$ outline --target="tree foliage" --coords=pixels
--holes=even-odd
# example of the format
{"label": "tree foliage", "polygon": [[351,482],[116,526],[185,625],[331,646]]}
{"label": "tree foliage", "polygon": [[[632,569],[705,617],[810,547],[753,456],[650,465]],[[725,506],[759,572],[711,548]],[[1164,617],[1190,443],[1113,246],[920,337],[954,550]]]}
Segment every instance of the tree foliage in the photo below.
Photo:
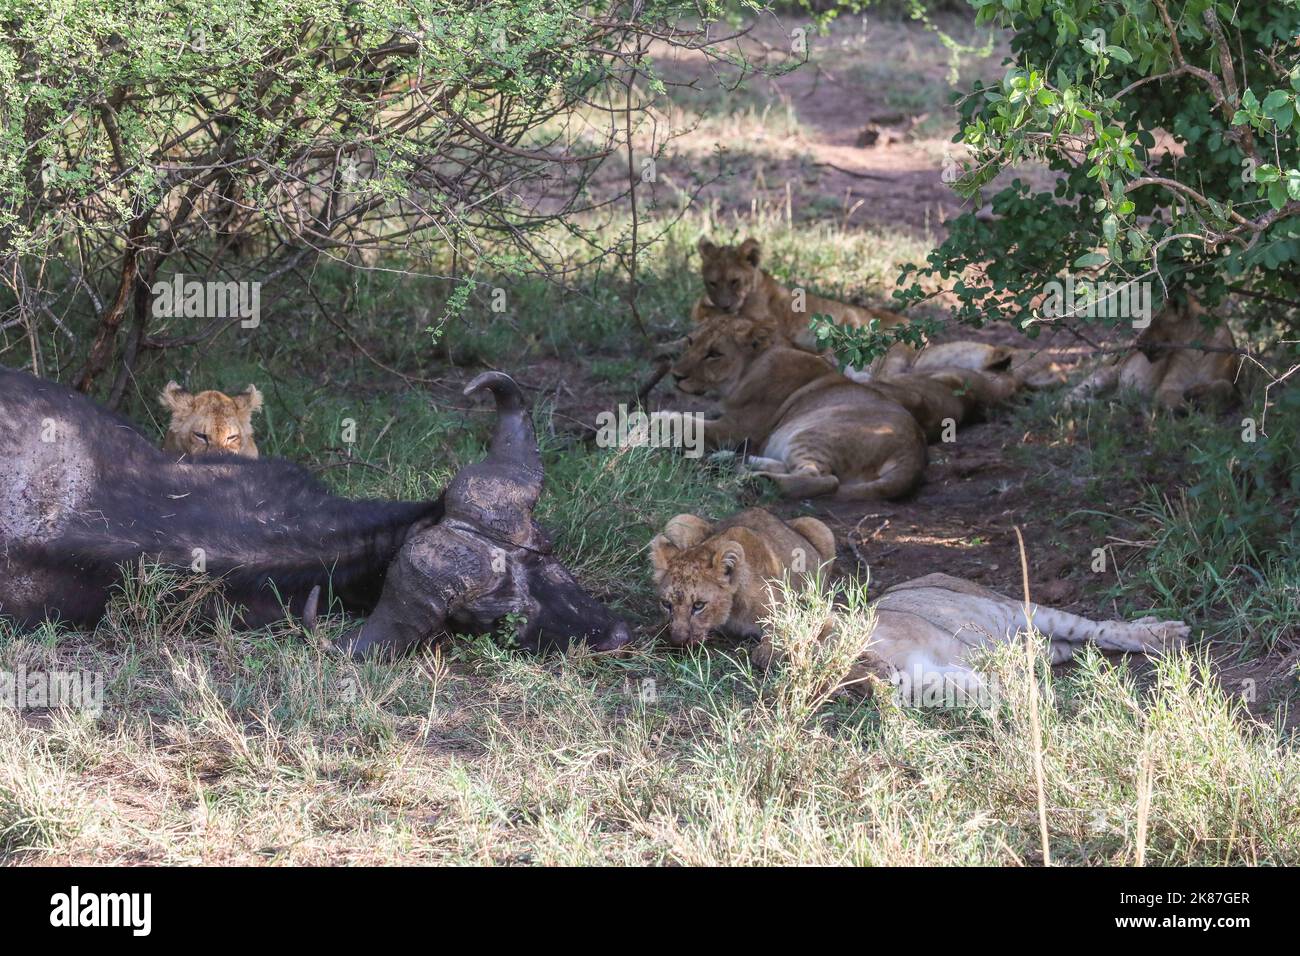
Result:
{"label": "tree foliage", "polygon": [[1020,179],[995,194],[990,222],[968,212],[949,224],[950,234],[922,267],[905,270],[904,302],[927,298],[921,279],[936,280],[956,296],[960,321],[979,325],[988,319],[1017,317],[1033,334],[1033,307],[1048,281],[1070,272],[1086,282],[1152,282],[1158,298],[1191,289],[1213,304],[1232,290],[1289,308],[1300,306],[1300,24],[1300,0],[1246,4],[1221,0],[971,0],[979,22],[1011,29],[1013,57],[1000,84],[979,85],[958,100],[962,142],[971,156],[954,188],[972,198],[1004,170],[1032,160],[1044,163],[1059,176],[1053,191],[1037,191]]}
{"label": "tree foliage", "polygon": [[[227,317],[175,329],[151,314],[151,287],[166,273],[270,283],[306,268],[319,256],[402,264],[424,274],[450,261],[454,280],[481,269],[509,272],[560,270],[546,227],[614,208],[638,183],[630,145],[651,101],[665,92],[647,56],[652,44],[713,52],[716,36],[685,18],[717,12],[712,0],[510,0],[201,0],[0,0],[0,280],[8,293],[0,327],[31,341],[32,364],[39,366],[39,336],[53,328],[72,341],[69,315],[93,311],[96,329],[75,378],[88,391],[109,368],[116,368],[112,397],[120,396],[132,363],[141,352],[206,341],[230,323]],[[624,189],[592,189],[593,172],[611,156],[628,172]]]}

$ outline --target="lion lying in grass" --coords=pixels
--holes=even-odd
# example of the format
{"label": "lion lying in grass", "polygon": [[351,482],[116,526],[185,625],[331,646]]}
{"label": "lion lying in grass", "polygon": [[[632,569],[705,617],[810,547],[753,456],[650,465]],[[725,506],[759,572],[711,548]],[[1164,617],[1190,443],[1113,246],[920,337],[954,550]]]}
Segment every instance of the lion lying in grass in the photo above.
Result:
{"label": "lion lying in grass", "polygon": [[213,390],[192,394],[171,380],[159,395],[162,405],[171,411],[171,421],[162,446],[163,450],[194,457],[222,453],[257,459],[259,453],[254,438],[252,415],[262,408],[263,400],[260,391],[252,384],[242,393],[232,396]]}
{"label": "lion lying in grass", "polygon": [[[969,581],[939,572],[889,587],[878,600],[872,642],[852,679],[863,680],[868,673],[899,686],[904,698],[909,700],[913,689],[923,686],[951,687],[961,695],[977,691],[982,681],[971,667],[972,656],[1011,639],[1030,625],[1048,639],[1051,664],[1069,661],[1078,648],[1090,642],[1103,651],[1130,653],[1161,653],[1183,647],[1190,630],[1183,622],[1144,617],[1134,622],[1096,621],[1057,609],[1031,604],[1027,620],[1025,603]],[[755,653],[755,663],[765,667],[774,658],[772,641],[768,635]]]}
{"label": "lion lying in grass", "polygon": [[785,521],[760,508],[747,509],[715,525],[690,513],[675,516],[649,545],[654,578],[662,606],[669,617],[669,640],[676,646],[697,646],[715,632],[737,637],[761,638],[760,622],[771,616],[779,590],[771,585],[788,575],[797,584],[835,558],[835,542],[831,530],[816,518],[802,517]]}
{"label": "lion lying in grass", "polygon": [[925,372],[939,368],[961,368],[1008,376],[1017,389],[1024,387],[1034,389],[1064,384],[1066,380],[1066,369],[1055,361],[1051,352],[965,340],[926,345],[907,366],[906,371]]}
{"label": "lion lying in grass", "polygon": [[754,473],[772,479],[782,494],[792,498],[831,495],[843,500],[899,497],[912,491],[920,481],[926,464],[926,440],[914,417],[898,403],[865,386],[853,383],[815,354],[779,345],[772,346],[765,332],[742,318],[727,327],[706,327],[694,332],[690,346],[671,369],[678,388],[688,394],[720,396],[721,417],[703,422],[704,444],[711,449],[732,448],[745,441],[761,451],[747,461]]}
{"label": "lion lying in grass", "polygon": [[[737,246],[719,246],[702,237],[698,244],[702,262],[701,275],[707,292],[692,307],[691,318],[695,325],[729,317],[743,317],[767,329],[774,340],[810,351],[822,351],[810,325],[813,315],[828,314],[836,324],[862,329],[875,321],[881,329],[890,329],[906,321],[904,315],[884,309],[856,306],[801,291],[798,296],[761,268],[761,246],[752,237]],[[1065,383],[1064,371],[1046,352],[967,341],[928,346],[919,353],[906,343],[897,342],[865,369],[846,368],[845,374],[853,381],[869,382],[879,375],[925,370],[939,366],[1010,374],[1019,386],[1036,388]]]}
{"label": "lion lying in grass", "polygon": [[[905,408],[917,422],[929,441],[937,441],[948,427],[976,419],[987,408],[1005,401],[1019,388],[1015,377],[1003,372],[984,372],[964,367],[945,367],[925,362],[917,372],[884,373],[858,385]],[[769,325],[724,313],[696,327],[673,371],[679,382],[686,381],[685,393],[700,383],[713,392],[726,393],[713,373],[719,355],[736,343],[751,343],[755,349],[789,345]],[[778,376],[771,381],[776,394],[785,395],[783,381]],[[940,352],[946,358],[962,358],[953,349]],[[830,362],[825,367],[834,371]]]}
{"label": "lion lying in grass", "polygon": [[[649,546],[656,588],[670,619],[669,639],[678,646],[696,646],[714,635],[763,638],[752,657],[764,669],[776,658],[772,636],[761,627],[784,591],[780,582],[789,573],[792,585],[834,558],[834,536],[824,524],[810,517],[786,522],[761,509],[749,509],[716,524],[689,514],[675,516]],[[876,622],[868,650],[852,677],[864,691],[868,674],[899,685],[905,696],[915,686],[937,682],[965,694],[979,688],[980,679],[970,666],[973,655],[1007,641],[1028,627],[1025,604],[977,584],[939,572],[888,588],[875,604]],[[1134,622],[1091,620],[1068,612],[1031,604],[1028,612],[1034,628],[1050,640],[1051,663],[1068,661],[1078,647],[1091,642],[1102,650],[1132,653],[1160,653],[1183,646],[1190,629],[1181,622],[1145,617]]]}
{"label": "lion lying in grass", "polygon": [[1162,349],[1161,345],[1186,346],[1196,344],[1222,350],[1237,347],[1231,330],[1223,323],[1211,330],[1200,320],[1205,311],[1198,303],[1190,302],[1181,307],[1169,303],[1154,316],[1151,323],[1138,337],[1131,351],[1111,358],[1094,371],[1069,393],[1068,401],[1083,402],[1119,389],[1133,391],[1166,409],[1176,410],[1192,404],[1231,405],[1238,397],[1236,384],[1242,357],[1225,351],[1205,351],[1186,347]]}

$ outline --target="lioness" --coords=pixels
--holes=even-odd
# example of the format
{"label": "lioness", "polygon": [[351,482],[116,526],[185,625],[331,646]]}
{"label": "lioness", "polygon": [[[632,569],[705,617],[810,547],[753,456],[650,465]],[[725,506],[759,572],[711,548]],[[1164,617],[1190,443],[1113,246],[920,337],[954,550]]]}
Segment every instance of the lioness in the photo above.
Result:
{"label": "lioness", "polygon": [[703,439],[708,448],[730,448],[746,441],[762,451],[748,460],[755,473],[772,479],[784,496],[807,497],[833,494],[841,500],[899,497],[916,488],[926,467],[926,441],[915,419],[903,407],[870,388],[851,382],[817,355],[782,345],[772,345],[767,330],[742,320],[724,329],[705,325],[692,333],[687,350],[671,368],[677,387],[688,394],[720,396],[721,417],[703,422]]}
{"label": "lioness", "polygon": [[[1131,653],[1160,653],[1182,647],[1191,629],[1181,621],[1164,621],[1148,616],[1133,622],[1092,620],[1064,611],[1030,603],[1028,620],[1024,603],[969,581],[939,572],[896,585],[885,591],[875,605],[876,620],[869,649],[850,678],[857,690],[866,691],[868,673],[898,686],[905,701],[921,690],[954,690],[959,697],[978,692],[983,682],[970,665],[973,654],[1009,640],[1031,625],[1049,641],[1052,665],[1069,660],[1079,646],[1091,642],[1102,650]],[[770,633],[752,655],[757,666],[767,667],[775,657]]]}
{"label": "lioness", "polygon": [[1013,377],[1002,373],[986,372],[960,367],[931,367],[922,372],[878,376],[862,385],[901,405],[914,417],[929,441],[937,441],[947,427],[963,424],[981,417],[987,408],[1003,402],[1017,390]]}
{"label": "lioness", "polygon": [[1202,323],[1203,307],[1192,301],[1182,307],[1169,303],[1154,316],[1150,325],[1138,336],[1132,351],[1112,358],[1094,371],[1068,394],[1071,402],[1085,401],[1116,389],[1132,390],[1169,410],[1176,410],[1190,403],[1231,404],[1237,397],[1236,381],[1242,360],[1241,356],[1221,351],[1203,351],[1192,348],[1159,349],[1154,346],[1200,344],[1219,349],[1235,349],[1235,340],[1230,329],[1222,324],[1211,330]]}
{"label": "lioness", "polygon": [[232,396],[213,390],[192,394],[171,380],[160,394],[160,402],[172,412],[171,421],[162,446],[163,450],[195,457],[223,453],[257,459],[259,453],[255,443],[251,416],[262,408],[263,398],[256,386],[251,385],[242,393]]}
{"label": "lioness", "polygon": [[770,616],[779,590],[771,586],[788,574],[796,584],[835,558],[835,538],[827,526],[815,518],[801,517],[785,521],[764,510],[753,507],[716,524],[690,514],[676,515],[649,545],[655,584],[669,621],[669,640],[676,646],[694,646],[703,642],[713,633],[756,638],[761,636],[760,621]]}
{"label": "lioness", "polygon": [[[751,314],[749,310],[738,314],[715,306],[705,297],[697,301],[692,308],[691,321],[696,328],[707,326],[716,331],[730,330],[735,335],[737,328],[762,329],[773,344],[781,344],[821,354],[829,363],[836,364],[835,354],[829,350],[821,350],[806,319],[802,333],[796,334],[789,323],[765,309],[754,310],[756,314]],[[853,381],[865,383],[873,380],[879,375],[905,372],[910,368],[917,354],[911,346],[903,342],[895,342],[883,355],[879,356],[863,369],[847,368],[844,374]],[[680,347],[685,340],[678,340],[663,347],[667,352]]]}
{"label": "lioness", "polygon": [[1042,388],[1066,383],[1065,369],[1046,350],[1036,350],[964,340],[928,345],[915,355],[908,368],[909,371],[922,372],[937,368],[961,368],[1008,375],[1018,387]]}

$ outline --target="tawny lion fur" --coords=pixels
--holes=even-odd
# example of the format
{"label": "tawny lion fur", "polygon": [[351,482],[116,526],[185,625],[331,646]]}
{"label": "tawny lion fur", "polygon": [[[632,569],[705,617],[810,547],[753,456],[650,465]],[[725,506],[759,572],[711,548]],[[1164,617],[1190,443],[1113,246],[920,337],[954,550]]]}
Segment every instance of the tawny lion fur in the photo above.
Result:
{"label": "tawny lion fur", "polygon": [[160,394],[160,403],[171,411],[171,421],[162,446],[163,450],[194,457],[216,454],[229,454],[252,458],[259,457],[251,417],[262,407],[263,398],[256,386],[251,385],[242,393],[232,396],[212,390],[192,394],[171,380]]}
{"label": "tawny lion fur", "polygon": [[739,637],[761,637],[760,622],[772,614],[781,589],[772,585],[788,578],[796,586],[835,558],[834,534],[820,521],[810,516],[783,520],[760,508],[748,509],[716,524],[690,514],[676,515],[650,544],[650,556],[661,605],[669,617],[669,640],[677,646],[694,646],[706,640],[714,632]]}
{"label": "tawny lion fur", "polygon": [[[1027,629],[1030,624],[1050,641],[1051,663],[1062,663],[1087,642],[1107,652],[1162,653],[1184,645],[1190,628],[1181,622],[1145,617],[1133,622],[1094,620],[1039,605],[1016,600],[972,582],[938,572],[897,585],[885,591],[875,605],[875,624],[869,648],[848,680],[858,691],[869,688],[869,674],[899,686],[906,701],[917,690],[955,691],[958,697],[978,692],[982,682],[971,666],[975,657]],[[759,667],[771,666],[777,656],[772,634],[765,626],[783,593],[779,585],[787,576],[795,586],[834,557],[834,537],[826,526],[812,517],[784,521],[761,509],[749,509],[715,524],[689,514],[675,516],[651,543],[650,551],[656,587],[669,618],[669,638],[674,644],[694,647],[714,634],[762,639],[752,656]],[[821,560],[815,565],[801,559],[812,552]]]}
{"label": "tawny lion fur", "polygon": [[[1119,389],[1132,391],[1168,410],[1178,410],[1189,404],[1231,405],[1238,396],[1236,384],[1242,360],[1242,356],[1222,350],[1236,348],[1233,332],[1223,323],[1210,330],[1201,320],[1205,310],[1193,301],[1182,306],[1168,304],[1154,316],[1150,325],[1140,333],[1131,351],[1111,358],[1096,369],[1069,393],[1069,401],[1086,401]],[[1220,351],[1206,351],[1195,348],[1160,349],[1161,345],[1187,346],[1203,345]]]}

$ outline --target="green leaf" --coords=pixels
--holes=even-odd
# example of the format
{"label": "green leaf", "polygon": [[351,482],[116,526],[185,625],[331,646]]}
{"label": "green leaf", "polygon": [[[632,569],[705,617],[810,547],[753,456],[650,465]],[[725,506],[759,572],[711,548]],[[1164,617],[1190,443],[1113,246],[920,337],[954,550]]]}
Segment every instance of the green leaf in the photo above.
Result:
{"label": "green leaf", "polygon": [[1279,181],[1271,184],[1268,190],[1268,200],[1273,209],[1281,209],[1286,203],[1288,199],[1288,190],[1286,184]]}

